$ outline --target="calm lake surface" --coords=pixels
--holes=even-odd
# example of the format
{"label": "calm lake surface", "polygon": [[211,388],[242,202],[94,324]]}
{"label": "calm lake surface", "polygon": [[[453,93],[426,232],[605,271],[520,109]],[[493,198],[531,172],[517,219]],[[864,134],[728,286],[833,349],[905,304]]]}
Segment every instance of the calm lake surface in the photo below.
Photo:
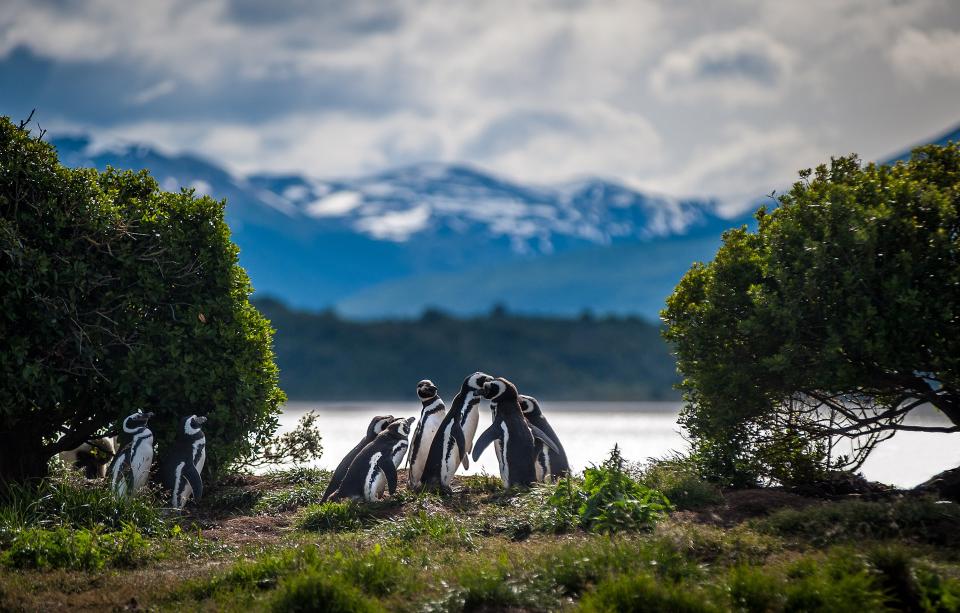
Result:
{"label": "calm lake surface", "polygon": [[[540,402],[543,410],[564,446],[573,469],[579,471],[593,463],[600,463],[615,444],[619,444],[625,457],[633,462],[688,449],[677,421],[680,404],[676,402]],[[862,471],[867,478],[903,487],[912,487],[943,470],[960,465],[960,434],[939,434],[900,432],[892,439],[881,444],[869,459]],[[282,431],[291,429],[303,413],[310,410],[318,411],[324,449],[322,459],[315,465],[333,470],[341,459],[362,437],[372,416],[390,414],[398,417],[419,416],[420,404],[415,402],[288,402],[280,419]],[[477,466],[473,464],[467,474],[483,472],[498,476],[499,471],[492,446],[483,453]],[[481,405],[480,424],[477,435],[490,424],[490,413],[484,401]],[[915,419],[914,423],[937,419],[929,414]]]}

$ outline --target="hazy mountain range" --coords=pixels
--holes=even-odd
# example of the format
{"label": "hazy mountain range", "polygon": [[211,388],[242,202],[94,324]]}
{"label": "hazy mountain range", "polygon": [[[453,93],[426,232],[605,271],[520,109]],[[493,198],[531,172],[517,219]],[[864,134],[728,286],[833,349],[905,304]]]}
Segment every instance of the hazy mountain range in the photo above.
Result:
{"label": "hazy mountain range", "polygon": [[[519,311],[569,315],[589,309],[599,313],[636,313],[653,320],[679,278],[694,261],[712,258],[724,229],[753,222],[750,213],[731,220],[718,216],[713,199],[678,199],[641,193],[610,180],[594,179],[553,186],[526,186],[463,165],[423,164],[351,179],[324,180],[298,175],[256,175],[237,178],[212,161],[189,155],[166,155],[146,145],[96,148],[86,136],[52,138],[64,165],[148,169],[166,190],[188,187],[227,201],[227,219],[258,296],[274,296],[296,307],[316,310],[332,307],[347,317],[411,316],[432,306],[458,314],[485,312],[497,303]],[[960,138],[960,127],[934,141],[943,142]]]}

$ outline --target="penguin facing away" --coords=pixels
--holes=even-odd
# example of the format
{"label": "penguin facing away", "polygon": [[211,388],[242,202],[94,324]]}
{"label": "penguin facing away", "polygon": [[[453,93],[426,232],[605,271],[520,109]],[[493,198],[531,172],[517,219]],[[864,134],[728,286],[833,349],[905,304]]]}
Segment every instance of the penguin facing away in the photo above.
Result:
{"label": "penguin facing away", "polygon": [[391,414],[386,416],[375,416],[370,422],[367,429],[365,437],[353,448],[347,453],[338,465],[331,478],[330,482],[324,492],[320,502],[326,502],[331,494],[339,487],[353,460],[364,447],[375,439],[375,437],[395,419]]}
{"label": "penguin facing away", "polygon": [[139,410],[125,418],[122,425],[123,434],[131,436],[131,440],[118,451],[111,464],[109,470],[112,490],[119,496],[130,496],[143,487],[148,479],[154,456],[154,436],[152,432],[147,426],[148,421],[155,414],[151,412],[145,413]]}
{"label": "penguin facing away", "polygon": [[163,485],[171,490],[171,507],[181,510],[191,496],[198,500],[204,492],[200,473],[204,465],[206,456],[206,442],[201,427],[206,421],[206,417],[191,415],[181,419],[175,441],[167,452],[160,469]]}
{"label": "penguin facing away", "polygon": [[421,478],[421,485],[428,489],[438,489],[444,492],[451,492],[450,483],[457,469],[469,452],[470,446],[462,425],[464,408],[472,406],[471,410],[476,414],[476,408],[480,400],[480,393],[484,384],[493,377],[477,371],[465,379],[449,410],[443,418],[431,444]]}
{"label": "penguin facing away", "polygon": [[409,445],[408,441],[414,417],[403,419],[395,419],[356,455],[338,489],[331,494],[329,499],[333,501],[344,499],[364,500],[368,502],[374,502],[380,499],[386,489],[391,494],[395,493],[397,485],[397,469],[401,465]]}
{"label": "penguin facing away", "polygon": [[519,398],[522,412],[528,423],[538,428],[554,442],[557,448],[556,452],[539,439],[535,443],[536,452],[535,465],[538,481],[548,481],[569,475],[570,471],[569,465],[565,451],[559,439],[542,412],[540,405],[536,398],[522,394]]}
{"label": "penguin facing away", "polygon": [[421,415],[410,444],[408,488],[419,489],[421,485],[421,476],[425,466],[432,442],[446,413],[445,405],[439,396],[437,387],[431,380],[420,380],[417,386],[417,395],[422,405]]}
{"label": "penguin facing away", "polygon": [[497,402],[495,417],[491,426],[481,434],[472,453],[475,462],[487,446],[494,441],[499,441],[502,455],[501,466],[501,476],[505,489],[517,485],[528,486],[536,481],[535,458],[535,440],[540,439],[554,451],[559,450],[554,442],[538,428],[528,423],[522,413],[519,402],[519,395],[515,386],[507,380],[499,377],[483,385],[483,397]]}

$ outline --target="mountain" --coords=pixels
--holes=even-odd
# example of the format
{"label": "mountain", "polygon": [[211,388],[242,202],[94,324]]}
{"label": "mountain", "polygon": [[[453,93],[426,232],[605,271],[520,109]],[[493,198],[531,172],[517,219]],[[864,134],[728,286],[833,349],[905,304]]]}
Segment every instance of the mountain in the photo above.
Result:
{"label": "mountain", "polygon": [[64,165],[148,169],[165,190],[188,187],[227,201],[226,216],[241,251],[240,258],[260,296],[274,295],[299,308],[319,309],[333,306],[344,315],[358,317],[417,314],[430,305],[465,315],[486,311],[495,303],[530,312],[568,314],[590,309],[599,312],[638,313],[654,319],[662,301],[692,260],[712,257],[723,229],[735,223],[717,216],[712,200],[678,199],[641,193],[613,181],[594,179],[553,186],[525,186],[464,165],[423,164],[350,179],[323,180],[297,175],[256,175],[238,178],[211,161],[190,155],[170,155],[144,145],[99,148],[84,136],[71,136],[53,139]]}

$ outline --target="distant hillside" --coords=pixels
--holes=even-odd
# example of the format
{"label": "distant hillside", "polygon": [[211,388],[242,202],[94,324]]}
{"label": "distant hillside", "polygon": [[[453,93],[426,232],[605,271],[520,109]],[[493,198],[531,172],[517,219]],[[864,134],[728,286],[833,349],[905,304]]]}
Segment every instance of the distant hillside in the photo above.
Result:
{"label": "distant hillside", "polygon": [[[149,146],[96,147],[88,137],[53,138],[64,165],[148,169],[167,190],[189,187],[227,201],[226,217],[241,251],[240,258],[260,296],[272,295],[298,307],[316,310],[332,306],[347,317],[378,317],[414,314],[431,305],[462,315],[479,314],[498,302],[524,311],[570,315],[588,307],[598,312],[638,313],[655,320],[662,300],[694,258],[712,256],[711,250],[686,252],[690,237],[704,238],[713,246],[724,229],[738,223],[718,217],[711,199],[682,199],[641,193],[614,181],[594,179],[550,186],[526,185],[462,165],[424,164],[347,179],[322,180],[301,175],[236,177],[212,161],[190,155],[167,154]],[[623,268],[638,276],[626,283],[619,275],[599,274],[591,267],[600,259],[609,274],[612,260],[601,253],[612,246],[631,260]],[[483,276],[485,292],[461,291],[462,286]],[[677,260],[665,264],[662,255],[672,249]],[[685,247],[671,248],[674,241],[684,242]]]}
{"label": "distant hillside", "polygon": [[282,387],[293,400],[391,399],[416,401],[414,391],[417,381],[428,377],[440,386],[442,397],[451,401],[464,377],[477,369],[507,377],[523,392],[550,399],[603,400],[660,400],[677,398],[672,386],[677,380],[674,362],[656,326],[636,317],[596,318],[588,315],[573,319],[517,316],[498,309],[486,315],[460,320],[432,310],[417,319],[368,322],[345,321],[331,312],[315,313],[292,310],[276,300],[261,299],[254,302],[276,328],[275,345]]}

